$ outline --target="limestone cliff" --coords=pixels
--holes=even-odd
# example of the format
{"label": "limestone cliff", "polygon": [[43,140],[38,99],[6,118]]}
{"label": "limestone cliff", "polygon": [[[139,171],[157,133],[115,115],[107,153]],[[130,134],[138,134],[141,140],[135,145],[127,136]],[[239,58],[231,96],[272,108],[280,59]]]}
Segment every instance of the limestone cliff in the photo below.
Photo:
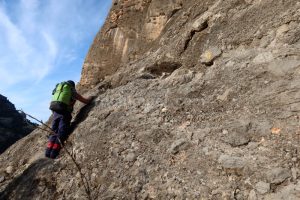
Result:
{"label": "limestone cliff", "polygon": [[34,130],[34,127],[32,123],[26,119],[26,117],[21,115],[20,113],[16,111],[15,106],[10,102],[9,102],[7,98],[0,94],[0,154],[11,145],[21,138],[27,135]]}
{"label": "limestone cliff", "polygon": [[[300,193],[300,136],[299,132],[300,44],[300,3],[296,0],[202,0],[115,0],[107,20],[92,45],[84,63],[79,89],[89,95],[95,95],[96,99],[92,104],[82,108],[77,104],[73,126],[73,132],[66,146],[80,165],[91,190],[90,199],[246,199],[250,200],[269,199],[300,199]],[[0,156],[0,199],[85,199],[87,196],[78,171],[66,153],[62,151],[60,159],[54,161],[43,158],[46,139],[42,131],[35,131]]]}
{"label": "limestone cliff", "polygon": [[112,9],[102,29],[97,35],[93,44],[90,49],[83,67],[81,81],[81,85],[91,87],[98,83],[105,78],[105,76],[114,74],[121,67],[143,57],[157,41],[168,21],[175,13],[181,9],[183,5],[181,0],[167,1],[135,0],[129,1],[114,1]]}

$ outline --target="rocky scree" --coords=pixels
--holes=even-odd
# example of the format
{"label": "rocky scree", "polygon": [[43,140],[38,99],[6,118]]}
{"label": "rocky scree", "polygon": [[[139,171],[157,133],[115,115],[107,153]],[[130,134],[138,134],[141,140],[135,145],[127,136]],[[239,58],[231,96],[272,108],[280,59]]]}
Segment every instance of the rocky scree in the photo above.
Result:
{"label": "rocky scree", "polygon": [[[300,3],[294,0],[280,1],[237,0],[219,1],[164,1],[120,0],[115,2],[105,24],[95,39],[84,64],[79,89],[89,94],[97,96],[93,104],[83,109],[78,105],[74,114],[79,116],[67,146],[81,165],[83,172],[89,181],[93,199],[248,199],[252,200],[265,199],[300,199],[299,166],[300,159],[299,152],[300,135],[299,130],[299,69],[300,65],[299,18]],[[86,195],[79,175],[74,165],[63,151],[60,159],[52,161],[43,158],[44,147],[46,142],[42,132],[36,130],[0,156],[0,173],[2,178],[0,189],[2,198],[19,199],[29,192],[24,187],[28,176],[37,183],[30,189],[32,195],[38,198],[85,199]],[[24,152],[21,157],[18,152]]]}

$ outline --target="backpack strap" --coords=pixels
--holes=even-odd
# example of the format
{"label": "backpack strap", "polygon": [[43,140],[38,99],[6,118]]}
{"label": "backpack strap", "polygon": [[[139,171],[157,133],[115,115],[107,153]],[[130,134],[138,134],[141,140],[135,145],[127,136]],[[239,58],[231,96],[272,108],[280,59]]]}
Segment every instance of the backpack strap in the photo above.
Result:
{"label": "backpack strap", "polygon": [[62,82],[62,86],[61,86],[58,96],[58,100],[60,96],[63,91],[64,86],[68,83],[65,82]]}
{"label": "backpack strap", "polygon": [[54,95],[56,91],[57,87],[59,84],[58,82],[52,92],[52,95]]}

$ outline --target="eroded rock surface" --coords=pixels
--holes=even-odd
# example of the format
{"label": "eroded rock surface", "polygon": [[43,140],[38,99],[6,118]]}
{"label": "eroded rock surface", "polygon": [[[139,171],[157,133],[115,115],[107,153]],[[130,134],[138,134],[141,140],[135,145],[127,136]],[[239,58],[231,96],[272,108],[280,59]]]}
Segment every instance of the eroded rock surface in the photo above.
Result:
{"label": "eroded rock surface", "polygon": [[[206,0],[202,1],[164,0],[116,0],[105,24],[95,39],[83,67],[80,89],[96,96],[94,103],[81,110],[77,108],[75,113],[77,123],[66,147],[71,151],[80,165],[90,185],[91,195],[96,199],[241,199],[299,199],[299,167],[300,157],[299,110],[300,25],[300,3],[295,0],[276,1],[244,0]],[[21,140],[8,151],[0,156],[0,198],[25,199],[29,189],[33,197],[44,199],[58,198],[65,199],[86,199],[86,194],[78,172],[66,153],[62,151],[61,158],[55,161],[46,160],[43,156],[46,140],[43,132],[35,131],[29,136]],[[209,62],[201,62],[201,55],[213,48],[217,48],[217,52]],[[25,176],[36,183],[27,190],[24,186],[28,181]],[[5,171],[11,165],[11,174]]]}

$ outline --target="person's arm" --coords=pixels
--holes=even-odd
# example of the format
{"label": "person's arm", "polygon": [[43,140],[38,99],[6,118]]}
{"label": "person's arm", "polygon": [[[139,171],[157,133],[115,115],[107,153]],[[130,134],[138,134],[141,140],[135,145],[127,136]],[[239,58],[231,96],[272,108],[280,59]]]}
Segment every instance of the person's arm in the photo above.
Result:
{"label": "person's arm", "polygon": [[77,92],[75,95],[75,99],[78,100],[83,103],[88,104],[91,102],[92,98],[88,97],[90,98],[85,98],[79,94]]}

